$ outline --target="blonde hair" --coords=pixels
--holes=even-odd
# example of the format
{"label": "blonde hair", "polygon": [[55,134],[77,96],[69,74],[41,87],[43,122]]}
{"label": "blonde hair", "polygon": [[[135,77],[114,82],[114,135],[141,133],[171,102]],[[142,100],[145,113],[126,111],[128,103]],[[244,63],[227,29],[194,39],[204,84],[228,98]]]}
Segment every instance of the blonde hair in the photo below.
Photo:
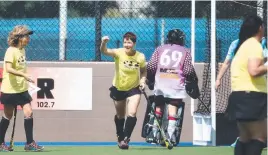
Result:
{"label": "blonde hair", "polygon": [[10,33],[9,32],[8,41],[8,45],[11,46],[17,46],[19,42],[19,40],[22,36],[30,34],[31,32],[26,25],[17,25],[17,27],[16,25]]}

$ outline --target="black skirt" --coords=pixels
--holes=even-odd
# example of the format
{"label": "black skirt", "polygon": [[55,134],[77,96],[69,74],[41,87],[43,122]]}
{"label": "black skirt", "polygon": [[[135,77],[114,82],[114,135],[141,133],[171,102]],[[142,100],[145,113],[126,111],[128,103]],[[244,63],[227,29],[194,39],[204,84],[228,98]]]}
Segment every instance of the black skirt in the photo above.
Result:
{"label": "black skirt", "polygon": [[230,120],[243,121],[253,121],[262,120],[266,118],[267,118],[267,93],[256,92],[250,91],[249,92],[243,91],[235,91],[231,93],[229,97],[227,111],[226,111]]}
{"label": "black skirt", "polygon": [[9,94],[11,93],[5,93],[1,92],[1,94],[0,98],[1,104],[8,105],[24,105],[31,102],[32,101],[32,97],[30,95],[28,91],[24,91],[26,92],[16,93]]}
{"label": "black skirt", "polygon": [[114,86],[113,86],[109,88],[110,92],[110,96],[113,100],[117,101],[121,101],[126,99],[127,98],[137,94],[141,94],[141,92],[139,88],[140,87],[136,87],[131,89],[127,91],[120,91]]}

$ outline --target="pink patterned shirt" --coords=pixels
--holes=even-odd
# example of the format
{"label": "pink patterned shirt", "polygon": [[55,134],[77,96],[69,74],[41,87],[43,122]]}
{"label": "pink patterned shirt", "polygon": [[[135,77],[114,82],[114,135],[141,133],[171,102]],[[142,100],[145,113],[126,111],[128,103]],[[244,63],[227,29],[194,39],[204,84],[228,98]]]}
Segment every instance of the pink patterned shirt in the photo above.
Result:
{"label": "pink patterned shirt", "polygon": [[198,80],[192,63],[190,51],[189,49],[182,46],[173,44],[174,45],[168,44],[164,44],[166,45],[161,46],[156,49],[147,65],[147,78],[150,82],[154,83],[154,95],[162,95],[168,98],[177,98],[181,99],[187,97],[185,89],[185,80],[189,81]]}

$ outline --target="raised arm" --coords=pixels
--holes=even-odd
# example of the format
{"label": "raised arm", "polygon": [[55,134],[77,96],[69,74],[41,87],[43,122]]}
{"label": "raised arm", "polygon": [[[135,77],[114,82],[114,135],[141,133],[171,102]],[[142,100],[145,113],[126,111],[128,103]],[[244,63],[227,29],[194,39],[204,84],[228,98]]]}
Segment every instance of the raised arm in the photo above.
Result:
{"label": "raised arm", "polygon": [[107,42],[109,41],[109,37],[108,36],[104,36],[102,39],[101,46],[100,47],[100,51],[104,54],[109,56],[116,57],[116,54],[114,50],[110,49],[107,48]]}

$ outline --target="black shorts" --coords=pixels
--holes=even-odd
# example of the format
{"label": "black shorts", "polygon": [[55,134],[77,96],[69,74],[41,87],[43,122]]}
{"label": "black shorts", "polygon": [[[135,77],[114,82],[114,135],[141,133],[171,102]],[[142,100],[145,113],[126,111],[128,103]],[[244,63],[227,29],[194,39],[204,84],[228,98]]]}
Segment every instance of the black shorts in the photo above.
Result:
{"label": "black shorts", "polygon": [[121,101],[124,100],[129,97],[137,94],[141,94],[141,89],[140,91],[139,87],[134,88],[127,91],[120,91],[115,87],[113,86],[109,88],[110,92],[110,96],[113,100],[117,101]]}
{"label": "black shorts", "polygon": [[230,120],[243,121],[253,121],[262,120],[266,118],[267,118],[267,95],[266,93],[256,92],[250,91],[252,92],[239,91],[235,91],[237,92],[232,92],[229,97],[227,110],[226,111]]}
{"label": "black shorts", "polygon": [[5,93],[1,92],[1,94],[0,98],[1,104],[8,105],[24,105],[31,102],[32,100],[32,98],[28,92],[29,91],[25,91],[25,92],[18,93],[8,94],[10,93]]}
{"label": "black shorts", "polygon": [[171,105],[176,106],[178,107],[181,103],[182,105],[183,101],[182,99],[178,99],[166,98],[164,96],[160,95],[156,96],[155,95],[154,102],[155,100],[155,105],[158,106],[166,104],[170,104]]}

